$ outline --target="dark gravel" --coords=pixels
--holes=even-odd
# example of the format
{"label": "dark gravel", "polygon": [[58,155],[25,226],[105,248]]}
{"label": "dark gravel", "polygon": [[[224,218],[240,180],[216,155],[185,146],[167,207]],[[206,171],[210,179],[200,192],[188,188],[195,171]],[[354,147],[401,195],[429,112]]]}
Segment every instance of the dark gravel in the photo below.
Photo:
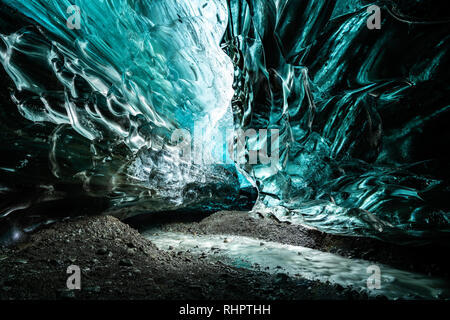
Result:
{"label": "dark gravel", "polygon": [[[283,274],[277,275],[229,267],[219,262],[212,262],[185,252],[165,251],[158,250],[152,243],[144,238],[135,230],[113,217],[103,216],[78,219],[55,224],[30,236],[26,242],[13,249],[0,249],[0,299],[147,299],[301,299],[367,299],[367,296],[335,285],[305,280],[294,280]],[[81,290],[67,290],[66,283],[68,276],[67,267],[71,265],[78,265],[81,269]]]}

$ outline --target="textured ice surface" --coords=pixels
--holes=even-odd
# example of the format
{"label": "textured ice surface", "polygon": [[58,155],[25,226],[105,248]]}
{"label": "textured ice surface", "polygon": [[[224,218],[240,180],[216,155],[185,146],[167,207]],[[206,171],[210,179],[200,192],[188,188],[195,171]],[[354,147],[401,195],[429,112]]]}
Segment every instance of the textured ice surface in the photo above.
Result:
{"label": "textured ice surface", "polygon": [[[1,216],[5,217],[59,199],[64,203],[86,197],[86,207],[98,206],[125,216],[137,212],[192,208],[225,208],[235,204],[244,175],[260,192],[254,211],[307,224],[328,232],[374,236],[392,240],[405,237],[438,238],[449,232],[449,123],[450,118],[449,75],[450,18],[439,1],[218,0],[164,0],[54,1],[2,0],[0,60],[10,79],[1,80],[9,87],[2,90],[2,152],[9,155],[1,163]],[[237,129],[280,129],[278,165],[194,165],[181,159],[177,150],[170,142],[170,134],[177,128],[192,129],[194,121],[204,124],[209,134],[233,125]],[[67,8],[71,3],[81,7],[81,30],[71,30],[66,26]],[[367,7],[373,4],[382,7],[382,28],[369,31]],[[258,143],[250,139],[249,147]]]}
{"label": "textured ice surface", "polygon": [[[279,128],[281,133],[279,170],[274,172],[262,165],[242,168],[258,183],[261,197],[253,211],[274,214],[279,218],[302,222],[329,232],[355,234],[359,233],[385,237],[406,236],[438,237],[449,232],[449,204],[445,199],[449,193],[448,147],[449,131],[446,124],[450,117],[449,100],[449,16],[438,1],[298,1],[289,0],[269,1],[230,1],[231,24],[225,38],[227,49],[239,73],[235,82],[236,95],[233,100],[235,123],[242,128]],[[370,15],[366,8],[374,3],[382,8],[382,30],[369,30],[366,23]]]}
{"label": "textured ice surface", "polygon": [[[30,179],[37,189],[52,189],[45,194],[64,198],[67,190],[107,200],[112,211],[133,205],[130,213],[200,207],[211,208],[227,207],[238,193],[239,183],[234,166],[222,167],[196,165],[182,160],[171,139],[171,133],[178,128],[192,129],[194,123],[205,124],[211,133],[221,127],[233,127],[231,106],[233,75],[234,70],[231,60],[219,46],[228,21],[228,13],[225,1],[158,0],[138,1],[115,0],[111,1],[6,1],[1,2],[17,9],[31,21],[21,21],[17,27],[2,31],[1,63],[16,87],[11,96],[20,114],[29,121],[19,121],[24,126],[33,127],[35,131],[46,131],[40,145],[32,145],[37,137],[31,132],[7,132],[1,137],[6,141],[9,133],[18,153],[23,151],[22,157],[29,157],[30,164],[22,166],[11,160],[2,172],[15,182],[2,180],[6,189],[20,188],[21,179]],[[66,27],[67,10],[74,2],[81,10],[80,30]],[[15,18],[13,12],[5,7],[2,15],[4,30]],[[23,201],[2,209],[2,216],[29,204]],[[36,167],[39,149],[48,154],[48,163],[45,159]],[[54,190],[55,183],[64,184],[65,190]]]}

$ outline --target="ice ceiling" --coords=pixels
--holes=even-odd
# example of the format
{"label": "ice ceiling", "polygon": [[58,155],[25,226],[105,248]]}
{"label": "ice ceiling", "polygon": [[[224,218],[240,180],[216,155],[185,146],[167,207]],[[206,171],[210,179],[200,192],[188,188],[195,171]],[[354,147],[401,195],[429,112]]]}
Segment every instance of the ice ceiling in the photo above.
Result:
{"label": "ice ceiling", "polygon": [[[0,221],[17,221],[31,227],[34,222],[69,215],[81,215],[100,210],[124,218],[135,214],[171,210],[204,210],[239,209],[242,191],[252,185],[259,193],[253,212],[310,225],[326,232],[376,237],[391,241],[428,240],[447,236],[450,230],[449,173],[450,110],[449,71],[450,16],[439,1],[291,0],[55,0],[1,0],[0,32],[1,100]],[[222,147],[215,136],[226,128],[243,129],[275,129],[279,130],[278,158],[277,164],[201,164],[185,161],[171,135],[175,129],[194,130],[194,123],[204,126],[210,145]],[[371,30],[367,28],[368,6],[374,4],[382,9],[382,29]],[[70,29],[67,25],[71,4],[80,7],[80,29]],[[261,147],[267,141],[249,138],[248,149]]]}

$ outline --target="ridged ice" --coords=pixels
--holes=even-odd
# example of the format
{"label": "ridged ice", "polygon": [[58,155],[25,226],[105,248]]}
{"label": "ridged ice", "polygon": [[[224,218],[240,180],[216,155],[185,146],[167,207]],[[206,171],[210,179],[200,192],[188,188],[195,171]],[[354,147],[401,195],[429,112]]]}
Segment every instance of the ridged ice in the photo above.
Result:
{"label": "ridged ice", "polygon": [[[0,166],[1,186],[0,215],[4,217],[24,211],[41,212],[43,204],[86,199],[88,203],[123,216],[144,212],[178,209],[230,208],[239,198],[239,189],[252,184],[260,194],[253,211],[307,224],[328,232],[379,237],[393,241],[422,237],[422,241],[444,237],[450,232],[448,125],[450,118],[449,78],[450,18],[439,1],[297,0],[92,0],[58,1],[1,0],[0,60],[8,76],[2,78],[2,135],[2,152],[8,155]],[[182,128],[193,130],[194,123],[203,124],[210,137],[225,128],[279,130],[279,143],[268,149],[280,153],[276,164],[195,164],[184,161],[170,139],[174,130]],[[80,31],[67,28],[67,6],[79,5],[82,17]],[[380,31],[367,28],[370,4],[381,7],[382,22]],[[268,135],[266,141],[248,140],[248,148],[270,144]],[[212,137],[207,144],[221,149],[223,143]]]}

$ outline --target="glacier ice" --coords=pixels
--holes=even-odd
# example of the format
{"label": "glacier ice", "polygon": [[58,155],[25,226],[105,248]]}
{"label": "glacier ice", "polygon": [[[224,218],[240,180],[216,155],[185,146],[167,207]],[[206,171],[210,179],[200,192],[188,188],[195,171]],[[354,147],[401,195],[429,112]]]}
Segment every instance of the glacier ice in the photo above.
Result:
{"label": "glacier ice", "polygon": [[[229,1],[231,25],[224,40],[239,73],[234,84],[237,93],[233,99],[234,120],[242,128],[280,128],[280,171],[269,173],[266,166],[258,165],[250,168],[249,173],[258,184],[260,197],[253,211],[273,214],[279,218],[308,224],[328,232],[352,235],[363,234],[396,241],[412,237],[439,238],[449,233],[449,206],[444,199],[448,193],[448,150],[449,134],[445,124],[450,116],[448,92],[449,40],[449,19],[436,1],[431,5],[425,1],[408,2],[356,1]],[[383,8],[382,30],[373,31],[367,28],[368,6],[374,4]]]}
{"label": "glacier ice", "polygon": [[[448,235],[450,206],[446,198],[449,193],[449,74],[450,18],[438,1],[301,0],[74,0],[1,0],[0,58],[3,68],[1,98],[2,152],[7,155],[0,164],[0,218],[43,215],[49,206],[65,207],[70,203],[81,205],[83,214],[94,208],[124,217],[139,213],[179,209],[212,210],[236,208],[240,190],[252,185],[259,193],[253,212],[302,223],[333,233],[377,237],[393,241],[437,239]],[[278,129],[278,147],[272,145],[270,152],[280,154],[276,166],[264,164],[197,164],[181,159],[177,145],[169,139],[175,129],[193,130],[196,123],[206,127],[209,146],[220,149],[222,142],[212,137],[230,127],[239,130]],[[383,13],[381,30],[369,30],[366,25],[370,5],[378,5]],[[80,30],[67,28],[68,7],[74,4],[81,9]],[[248,139],[249,150],[269,144],[270,134],[265,141]],[[247,149],[240,157],[249,157]]]}
{"label": "glacier ice", "polygon": [[[128,217],[128,207],[133,207],[132,213],[188,208],[225,208],[233,203],[231,194],[238,194],[239,181],[234,167],[201,166],[182,161],[174,145],[170,145],[170,133],[177,128],[191,129],[194,123],[206,123],[212,132],[220,127],[232,126],[231,98],[234,92],[232,88],[234,70],[231,60],[219,46],[227,24],[227,9],[225,1],[178,1],[174,0],[146,1],[76,1],[84,18],[79,30],[66,27],[67,9],[73,4],[68,1],[6,1],[2,19],[14,14],[11,8],[16,8],[25,16],[23,22],[11,32],[2,32],[3,49],[1,61],[6,72],[13,81],[15,89],[11,96],[21,115],[28,120],[19,122],[45,132],[40,145],[30,151],[30,162],[36,163],[37,157],[42,156],[41,170],[49,166],[51,172],[37,174],[31,164],[22,168],[14,162],[5,167],[6,174],[21,184],[22,175],[28,175],[35,187],[29,193],[43,193],[43,198],[70,197],[75,194],[107,199],[109,212]],[[19,148],[28,149],[36,137],[29,131],[20,135],[11,133]],[[14,203],[4,208],[3,216],[30,204],[24,199],[20,204]],[[3,181],[8,189],[20,189],[12,181]]]}

